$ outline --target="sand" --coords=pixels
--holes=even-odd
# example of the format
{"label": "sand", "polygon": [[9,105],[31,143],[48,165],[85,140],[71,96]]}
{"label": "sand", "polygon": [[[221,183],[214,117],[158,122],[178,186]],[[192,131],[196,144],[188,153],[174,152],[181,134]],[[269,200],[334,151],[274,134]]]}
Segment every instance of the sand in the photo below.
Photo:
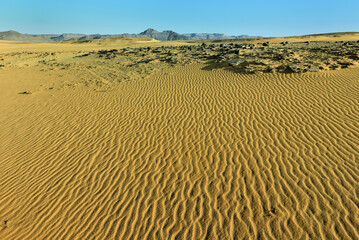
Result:
{"label": "sand", "polygon": [[[209,68],[204,62],[164,68],[143,77],[114,81],[122,72],[113,65],[100,65],[94,69],[89,69],[76,62],[77,51],[99,50],[105,46],[96,44],[19,44],[3,43],[0,54],[8,64],[0,72],[0,239],[358,239],[359,232],[359,67],[314,73],[288,74],[277,73],[255,74],[242,74],[219,68]],[[65,68],[39,64],[39,54],[45,51],[55,52],[57,60],[70,64]],[[8,55],[10,52],[32,51],[32,54]],[[49,62],[52,55],[41,57]],[[28,90],[32,94],[17,94]]]}

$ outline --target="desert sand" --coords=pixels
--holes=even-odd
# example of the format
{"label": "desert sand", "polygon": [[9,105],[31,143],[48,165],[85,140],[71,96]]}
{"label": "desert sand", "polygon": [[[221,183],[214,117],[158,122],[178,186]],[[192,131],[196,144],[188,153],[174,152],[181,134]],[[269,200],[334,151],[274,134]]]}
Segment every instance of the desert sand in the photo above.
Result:
{"label": "desert sand", "polygon": [[[41,44],[0,43],[0,152],[0,239],[282,239],[359,239],[359,68],[354,64],[344,69],[297,73],[272,72],[256,74],[240,73],[224,63],[208,63],[206,59],[191,61],[181,53],[182,48],[174,48],[178,53],[175,61],[162,61],[146,58],[147,54],[120,52],[117,57],[110,49],[186,46],[194,44],[189,42],[161,42],[145,39],[115,39],[100,41]],[[357,37],[312,36],[311,41],[357,41]],[[271,39],[272,43],[304,41],[303,39]],[[133,54],[146,61],[133,61]]]}

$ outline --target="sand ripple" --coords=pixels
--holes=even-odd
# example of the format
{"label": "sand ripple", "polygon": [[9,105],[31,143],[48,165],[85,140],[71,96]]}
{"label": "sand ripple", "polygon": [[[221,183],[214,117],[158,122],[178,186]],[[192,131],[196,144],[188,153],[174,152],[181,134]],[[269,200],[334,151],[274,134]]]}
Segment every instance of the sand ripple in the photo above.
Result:
{"label": "sand ripple", "polygon": [[222,70],[202,71],[203,65],[191,65],[164,71],[146,79],[122,83],[109,92],[102,93],[80,89],[68,90],[48,100],[39,93],[15,98],[28,98],[13,107],[0,105],[5,115],[0,116],[0,239],[356,239],[359,235],[359,69],[352,69],[320,73],[244,75]]}

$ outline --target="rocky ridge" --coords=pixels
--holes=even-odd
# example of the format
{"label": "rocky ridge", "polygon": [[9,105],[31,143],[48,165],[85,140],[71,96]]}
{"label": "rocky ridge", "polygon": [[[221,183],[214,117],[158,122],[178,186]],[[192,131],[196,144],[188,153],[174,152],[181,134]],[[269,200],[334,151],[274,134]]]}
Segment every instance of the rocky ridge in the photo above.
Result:
{"label": "rocky ridge", "polygon": [[120,34],[107,34],[109,35],[94,34],[89,35],[83,34],[73,34],[69,33],[59,34],[43,34],[39,35],[23,34],[13,31],[0,32],[0,40],[6,40],[28,42],[55,42],[75,40],[88,40],[97,39],[120,38],[124,37],[139,38],[153,38],[157,40],[163,41],[186,40],[196,40],[219,39],[242,38],[252,38],[248,35],[234,36],[230,36],[225,34],[221,34],[215,33],[214,34],[204,33],[180,34],[173,31],[168,30],[160,32],[150,28],[138,34],[132,34],[128,33]]}

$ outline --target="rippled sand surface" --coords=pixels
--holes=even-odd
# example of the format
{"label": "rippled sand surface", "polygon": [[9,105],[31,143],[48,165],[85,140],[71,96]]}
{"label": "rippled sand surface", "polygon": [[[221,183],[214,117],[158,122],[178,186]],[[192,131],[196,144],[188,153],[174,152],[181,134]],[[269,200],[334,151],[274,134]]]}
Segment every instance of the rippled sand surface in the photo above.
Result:
{"label": "rippled sand surface", "polygon": [[[41,84],[50,84],[55,78],[53,73],[30,68],[3,69],[0,75],[0,239],[358,239],[359,232],[359,68],[303,74],[264,74],[258,75],[240,74],[222,69],[210,69],[203,63],[165,69],[145,78],[126,81],[113,85],[109,91],[95,91],[85,85],[61,90],[40,90],[27,95],[17,93]],[[77,79],[70,68],[60,79]]]}

